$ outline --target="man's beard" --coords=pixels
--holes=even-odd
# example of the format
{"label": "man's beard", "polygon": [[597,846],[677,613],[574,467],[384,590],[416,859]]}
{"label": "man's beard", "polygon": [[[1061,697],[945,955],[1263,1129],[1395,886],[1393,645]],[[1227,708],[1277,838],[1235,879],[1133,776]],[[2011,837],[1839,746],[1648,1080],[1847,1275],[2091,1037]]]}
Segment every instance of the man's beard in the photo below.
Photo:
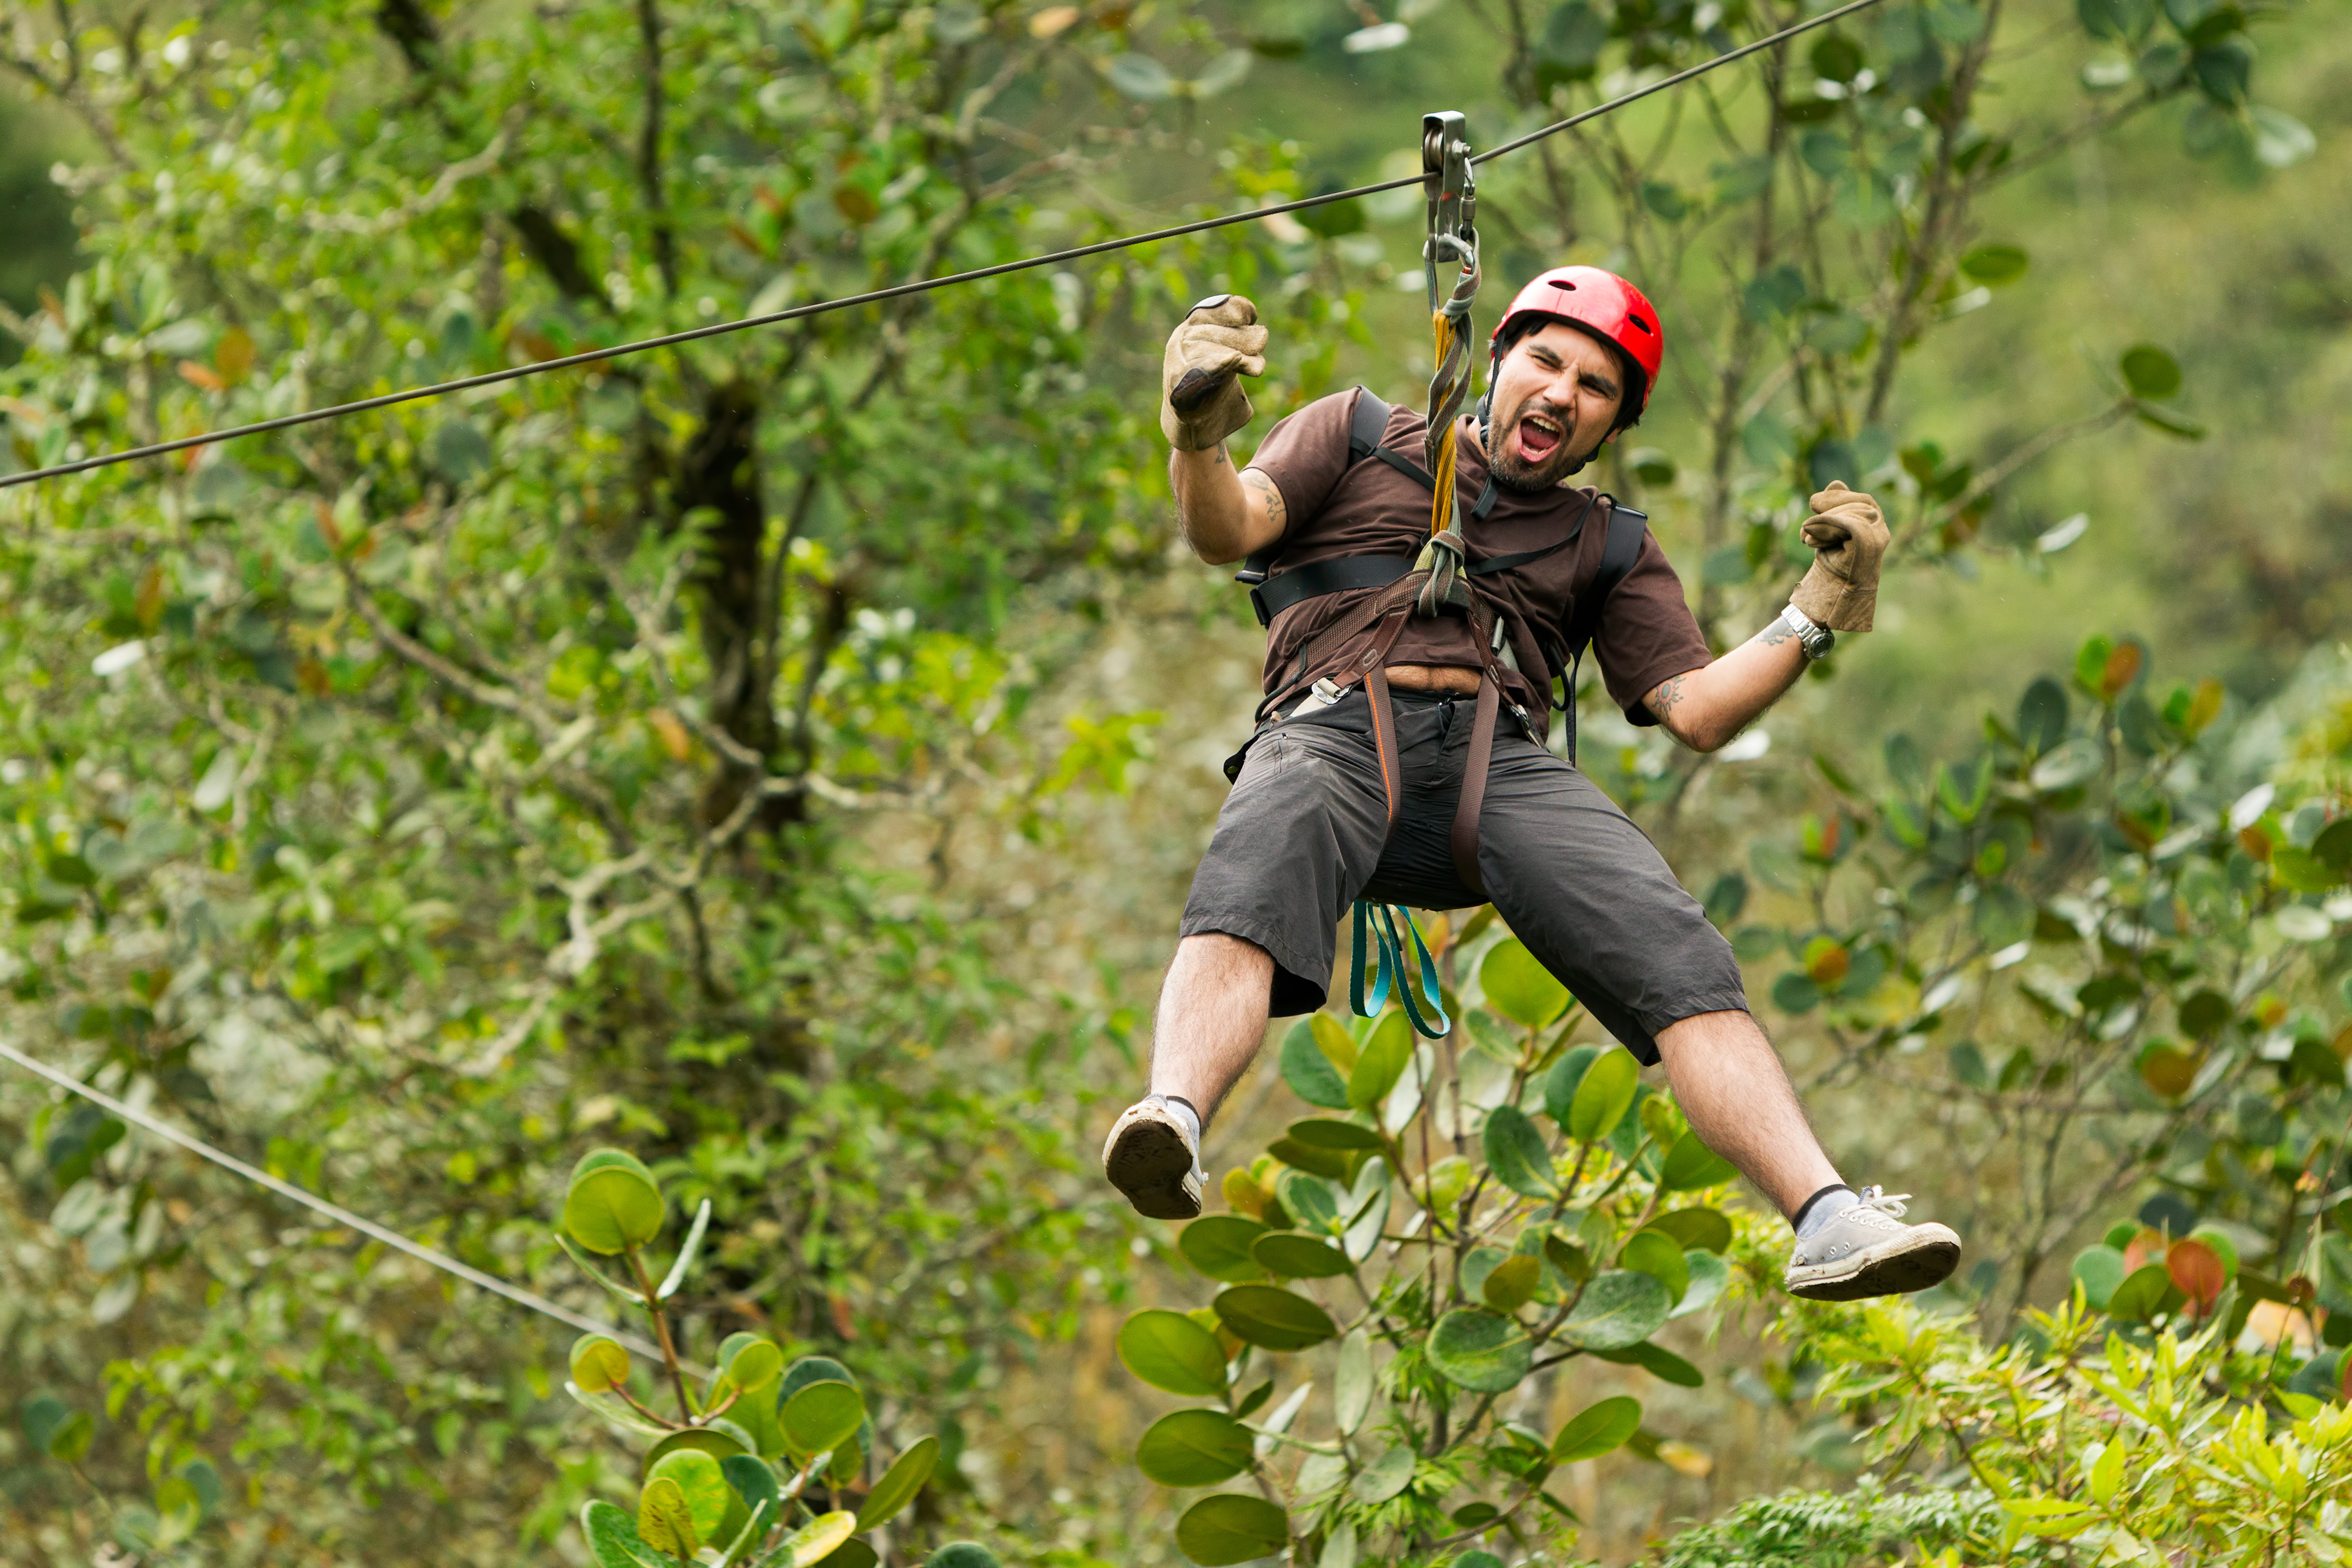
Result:
{"label": "man's beard", "polygon": [[[1536,494],[1549,490],[1584,466],[1594,452],[1576,453],[1572,447],[1573,427],[1566,417],[1549,407],[1538,407],[1529,400],[1512,410],[1507,425],[1498,428],[1489,446],[1487,456],[1490,470],[1498,489],[1522,494]],[[1517,451],[1519,421],[1531,410],[1545,414],[1561,426],[1563,434],[1558,445],[1539,460],[1529,464]]]}

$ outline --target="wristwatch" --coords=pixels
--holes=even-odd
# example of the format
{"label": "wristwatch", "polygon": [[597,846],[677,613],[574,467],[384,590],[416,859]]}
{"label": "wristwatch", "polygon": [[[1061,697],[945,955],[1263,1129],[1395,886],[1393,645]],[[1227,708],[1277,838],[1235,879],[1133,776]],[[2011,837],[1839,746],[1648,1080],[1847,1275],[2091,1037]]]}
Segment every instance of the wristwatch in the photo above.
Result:
{"label": "wristwatch", "polygon": [[1796,636],[1808,660],[1816,661],[1829,654],[1834,647],[1835,637],[1832,631],[1817,624],[1791,604],[1784,607],[1780,618]]}

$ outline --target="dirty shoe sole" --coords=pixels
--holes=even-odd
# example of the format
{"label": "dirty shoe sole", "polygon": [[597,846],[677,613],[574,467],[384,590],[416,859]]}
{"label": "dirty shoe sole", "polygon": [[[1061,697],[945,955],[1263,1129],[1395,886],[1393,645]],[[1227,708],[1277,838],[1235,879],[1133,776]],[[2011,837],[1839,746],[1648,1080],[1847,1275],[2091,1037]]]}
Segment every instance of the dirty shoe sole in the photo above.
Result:
{"label": "dirty shoe sole", "polygon": [[1145,1103],[1129,1108],[1115,1124],[1103,1151],[1103,1166],[1106,1177],[1144,1216],[1158,1219],[1191,1219],[1202,1212],[1201,1190],[1194,1154],[1181,1130],[1165,1110]]}
{"label": "dirty shoe sole", "polygon": [[1843,1301],[1916,1292],[1942,1282],[1956,1268],[1962,1246],[1956,1233],[1938,1223],[1908,1227],[1906,1234],[1830,1263],[1790,1271],[1784,1282],[1789,1293],[1809,1300]]}

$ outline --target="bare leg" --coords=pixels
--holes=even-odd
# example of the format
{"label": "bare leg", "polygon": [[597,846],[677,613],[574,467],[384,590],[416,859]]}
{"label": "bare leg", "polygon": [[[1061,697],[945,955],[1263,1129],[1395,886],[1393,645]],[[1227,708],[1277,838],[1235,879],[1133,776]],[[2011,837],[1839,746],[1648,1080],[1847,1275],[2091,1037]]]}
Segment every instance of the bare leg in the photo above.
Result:
{"label": "bare leg", "polygon": [[1726,1011],[1698,1015],[1677,1021],[1658,1035],[1657,1041],[1675,1098],[1693,1129],[1708,1146],[1727,1159],[1790,1217],[1814,1194],[1842,1180],[1816,1141],[1774,1047],[1748,1012]]}
{"label": "bare leg", "polygon": [[1180,943],[1164,984],[1155,1026],[1150,1079],[1150,1092],[1181,1098],[1198,1110],[1204,1126],[1261,1047],[1268,1021],[1273,962],[1266,951],[1241,939],[1215,932],[1187,937]]}

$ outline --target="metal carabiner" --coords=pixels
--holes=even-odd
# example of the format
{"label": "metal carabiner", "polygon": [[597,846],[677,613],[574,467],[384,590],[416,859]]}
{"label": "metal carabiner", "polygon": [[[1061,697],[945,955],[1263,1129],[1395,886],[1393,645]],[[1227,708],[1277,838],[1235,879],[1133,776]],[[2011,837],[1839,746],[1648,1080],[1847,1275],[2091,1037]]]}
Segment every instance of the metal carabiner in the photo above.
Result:
{"label": "metal carabiner", "polygon": [[1438,268],[1441,257],[1450,257],[1472,276],[1477,272],[1477,238],[1475,225],[1475,179],[1465,115],[1458,111],[1440,111],[1423,115],[1423,156],[1428,237],[1424,246],[1425,282],[1431,312],[1450,308],[1461,288],[1441,289]]}

